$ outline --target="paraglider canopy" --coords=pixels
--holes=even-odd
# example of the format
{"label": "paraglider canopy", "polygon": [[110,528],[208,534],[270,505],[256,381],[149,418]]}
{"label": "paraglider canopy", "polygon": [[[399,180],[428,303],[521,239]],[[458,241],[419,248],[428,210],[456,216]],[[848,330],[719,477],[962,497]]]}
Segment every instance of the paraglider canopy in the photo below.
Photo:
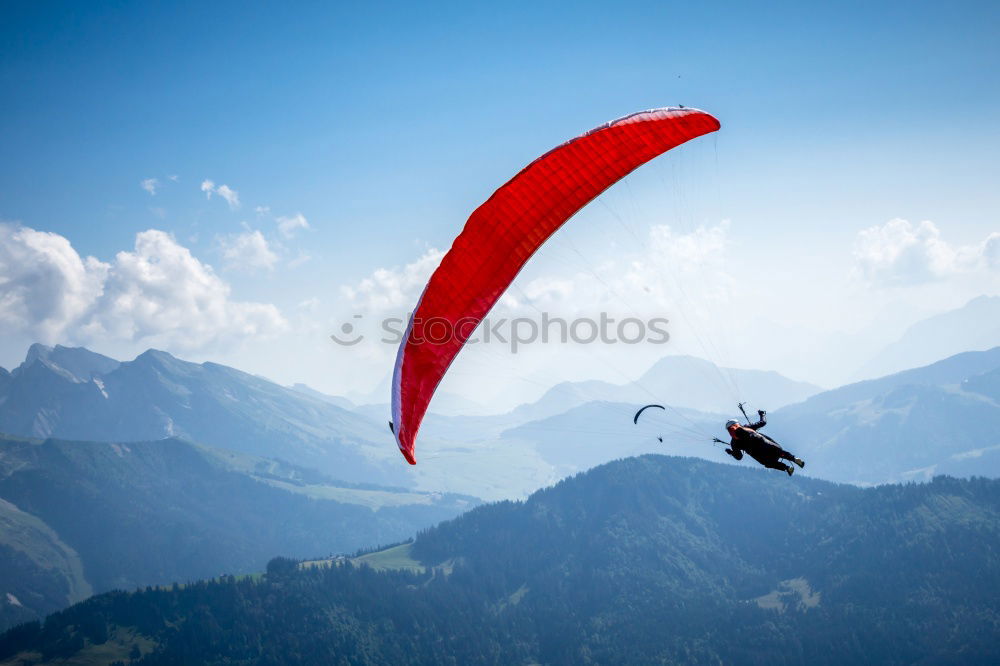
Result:
{"label": "paraglider canopy", "polygon": [[429,281],[414,310],[397,353],[392,386],[392,429],[400,450],[408,462],[415,465],[415,438],[431,399],[448,368],[475,329],[537,249],[575,213],[609,187],[641,165],[663,153],[694,138],[719,129],[720,123],[708,113],[692,108],[661,108],[633,114],[605,124],[561,145],[531,163],[498,190],[474,212]]}
{"label": "paraglider canopy", "polygon": [[639,409],[635,414],[633,420],[634,424],[638,424],[638,420],[640,415],[646,410],[650,408],[658,408],[662,410],[666,411],[665,407],[661,405],[657,404],[649,404]]}

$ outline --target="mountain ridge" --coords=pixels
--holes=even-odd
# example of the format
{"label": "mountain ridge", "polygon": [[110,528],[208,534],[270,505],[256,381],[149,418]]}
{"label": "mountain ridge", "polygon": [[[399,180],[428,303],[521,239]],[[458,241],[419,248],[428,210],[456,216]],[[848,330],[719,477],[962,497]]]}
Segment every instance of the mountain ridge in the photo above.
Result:
{"label": "mountain ridge", "polygon": [[961,307],[926,318],[911,325],[899,339],[884,348],[856,371],[854,377],[860,379],[882,376],[899,372],[908,368],[924,366],[965,351],[983,351],[1000,345],[1000,296],[989,296],[984,294],[970,300]]}
{"label": "mountain ridge", "polygon": [[641,404],[652,402],[664,402],[676,407],[711,413],[731,411],[739,401],[753,395],[756,402],[776,408],[798,402],[822,391],[819,386],[790,379],[774,371],[727,368],[719,367],[709,361],[691,356],[667,356],[658,360],[634,382],[618,384],[597,380],[558,383],[544,393],[538,400],[520,405],[510,412],[510,416],[523,421],[547,418],[591,401],[630,402]]}
{"label": "mountain ridge", "polygon": [[[118,362],[82,349],[33,345],[24,361],[0,387],[0,431],[25,436],[101,441],[106,440],[137,441],[176,436],[256,455],[274,456],[341,475],[346,480],[376,481],[392,485],[409,485],[409,470],[377,462],[391,457],[380,441],[388,438],[369,421],[344,408],[217,363],[190,363],[158,350],[147,350],[131,361]],[[74,368],[71,372],[58,363]]]}

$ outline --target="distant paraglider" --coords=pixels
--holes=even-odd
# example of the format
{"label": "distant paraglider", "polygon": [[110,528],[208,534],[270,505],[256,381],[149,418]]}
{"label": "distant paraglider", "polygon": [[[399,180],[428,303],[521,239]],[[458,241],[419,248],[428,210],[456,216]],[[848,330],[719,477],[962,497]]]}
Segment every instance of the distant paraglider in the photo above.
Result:
{"label": "distant paraglider", "polygon": [[639,409],[635,414],[633,420],[633,424],[638,424],[639,417],[644,411],[650,408],[658,408],[665,411],[667,410],[664,406],[657,404],[649,404]]}
{"label": "distant paraglider", "polygon": [[390,426],[400,450],[410,464],[415,464],[415,439],[436,388],[472,333],[538,248],[570,218],[602,192],[640,166],[679,145],[720,128],[720,122],[706,112],[689,108],[662,108],[632,114],[600,126],[551,150],[523,169],[474,211],[427,284],[414,310],[397,353],[392,384],[392,419]]}

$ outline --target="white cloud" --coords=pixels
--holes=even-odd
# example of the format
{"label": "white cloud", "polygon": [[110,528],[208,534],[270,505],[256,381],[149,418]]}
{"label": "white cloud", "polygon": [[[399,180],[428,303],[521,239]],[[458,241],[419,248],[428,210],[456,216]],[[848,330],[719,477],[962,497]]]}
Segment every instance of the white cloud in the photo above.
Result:
{"label": "white cloud", "polygon": [[939,228],[931,221],[923,221],[915,225],[906,220],[897,218],[879,226],[874,226],[858,232],[853,253],[857,272],[870,282],[891,285],[908,285],[925,283],[972,272],[1000,268],[1000,233],[992,233],[979,244],[955,246],[942,239]]}
{"label": "white cloud", "polygon": [[304,251],[299,251],[298,255],[294,258],[288,261],[287,264],[288,267],[293,269],[298,267],[312,260],[312,256]]}
{"label": "white cloud", "polygon": [[200,186],[200,190],[206,194],[206,198],[211,199],[213,194],[217,194],[226,201],[231,210],[236,210],[241,206],[240,202],[238,192],[225,184],[217,186],[211,179],[205,179]]}
{"label": "white cloud", "polygon": [[309,229],[309,224],[305,217],[300,212],[292,216],[279,216],[276,220],[280,233],[286,238],[291,238],[297,229]]}
{"label": "white cloud", "polygon": [[172,181],[173,182],[178,182],[179,180],[179,175],[175,174],[173,174],[168,176],[168,179]]}
{"label": "white cloud", "polygon": [[43,342],[56,342],[61,338],[68,327],[85,315],[101,295],[109,266],[91,257],[84,259],[79,256],[67,239],[57,234],[37,231],[29,228],[0,223],[0,322],[4,331],[24,333]]}
{"label": "white cloud", "polygon": [[227,268],[248,271],[261,270],[273,270],[278,260],[278,255],[272,251],[266,239],[258,229],[239,234],[234,234],[218,239]]}
{"label": "white cloud", "polygon": [[238,193],[227,185],[223,184],[216,189],[216,193],[225,200],[232,210],[238,209],[240,207],[240,203]]}
{"label": "white cloud", "polygon": [[154,178],[146,178],[140,182],[140,187],[147,192],[152,196],[156,194],[157,189],[159,185],[158,179]]}
{"label": "white cloud", "polygon": [[270,207],[268,206],[259,205],[255,207],[255,211],[258,216],[264,216],[270,214]]}
{"label": "white cloud", "polygon": [[232,301],[229,286],[166,232],[151,229],[137,234],[134,251],[119,252],[109,264],[91,257],[81,258],[66,238],[54,233],[41,232],[25,227],[0,223],[0,321],[8,331],[27,334],[43,342],[80,342],[138,341],[174,349],[190,350],[257,337],[266,337],[285,330],[288,324],[274,305]]}
{"label": "white cloud", "polygon": [[702,303],[728,304],[732,291],[732,278],[727,268],[727,255],[729,239],[729,221],[725,220],[714,226],[701,226],[687,233],[677,233],[665,224],[651,227],[649,244],[644,254],[634,259],[622,283],[622,288],[628,290],[640,290],[662,305],[676,303],[678,296],[685,298],[686,290],[697,290],[691,297]]}
{"label": "white cloud", "polygon": [[[557,276],[544,277],[530,281],[523,288],[516,290],[532,302],[537,304],[541,302],[549,303],[566,302],[573,298],[578,280]],[[517,307],[517,299],[513,296],[507,304],[511,307]]]}
{"label": "white cloud", "polygon": [[1000,270],[1000,232],[993,232],[981,243],[981,256],[987,267],[994,270]]}
{"label": "white cloud", "polygon": [[217,276],[210,266],[203,264],[164,231],[148,230],[137,235],[134,251],[118,253],[108,273],[103,296],[96,304],[92,314],[84,324],[84,331],[92,337],[131,340],[147,340],[155,344],[176,348],[200,348],[236,340],[271,335],[285,329],[286,322],[275,306],[269,304],[237,302],[230,299],[230,287]]}
{"label": "white cloud", "polygon": [[376,269],[371,276],[362,280],[357,285],[340,287],[342,294],[351,302],[354,307],[370,311],[380,311],[412,307],[431,274],[440,262],[444,252],[431,248],[415,261],[402,267]]}

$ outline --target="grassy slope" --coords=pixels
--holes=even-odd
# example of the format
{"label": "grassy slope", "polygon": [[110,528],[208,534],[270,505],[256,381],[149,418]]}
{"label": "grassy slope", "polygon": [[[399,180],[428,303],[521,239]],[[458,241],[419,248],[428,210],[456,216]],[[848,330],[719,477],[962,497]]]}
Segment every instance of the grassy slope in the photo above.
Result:
{"label": "grassy slope", "polygon": [[366,565],[380,571],[389,570],[402,570],[422,573],[427,569],[411,556],[412,543],[406,543],[383,550],[363,555],[352,559],[353,563],[357,565]]}
{"label": "grassy slope", "polygon": [[0,570],[0,623],[5,624],[45,615],[61,606],[81,601],[94,592],[85,577],[83,564],[77,552],[61,540],[54,530],[38,518],[22,511],[10,502],[0,499],[0,560],[5,564]]}

